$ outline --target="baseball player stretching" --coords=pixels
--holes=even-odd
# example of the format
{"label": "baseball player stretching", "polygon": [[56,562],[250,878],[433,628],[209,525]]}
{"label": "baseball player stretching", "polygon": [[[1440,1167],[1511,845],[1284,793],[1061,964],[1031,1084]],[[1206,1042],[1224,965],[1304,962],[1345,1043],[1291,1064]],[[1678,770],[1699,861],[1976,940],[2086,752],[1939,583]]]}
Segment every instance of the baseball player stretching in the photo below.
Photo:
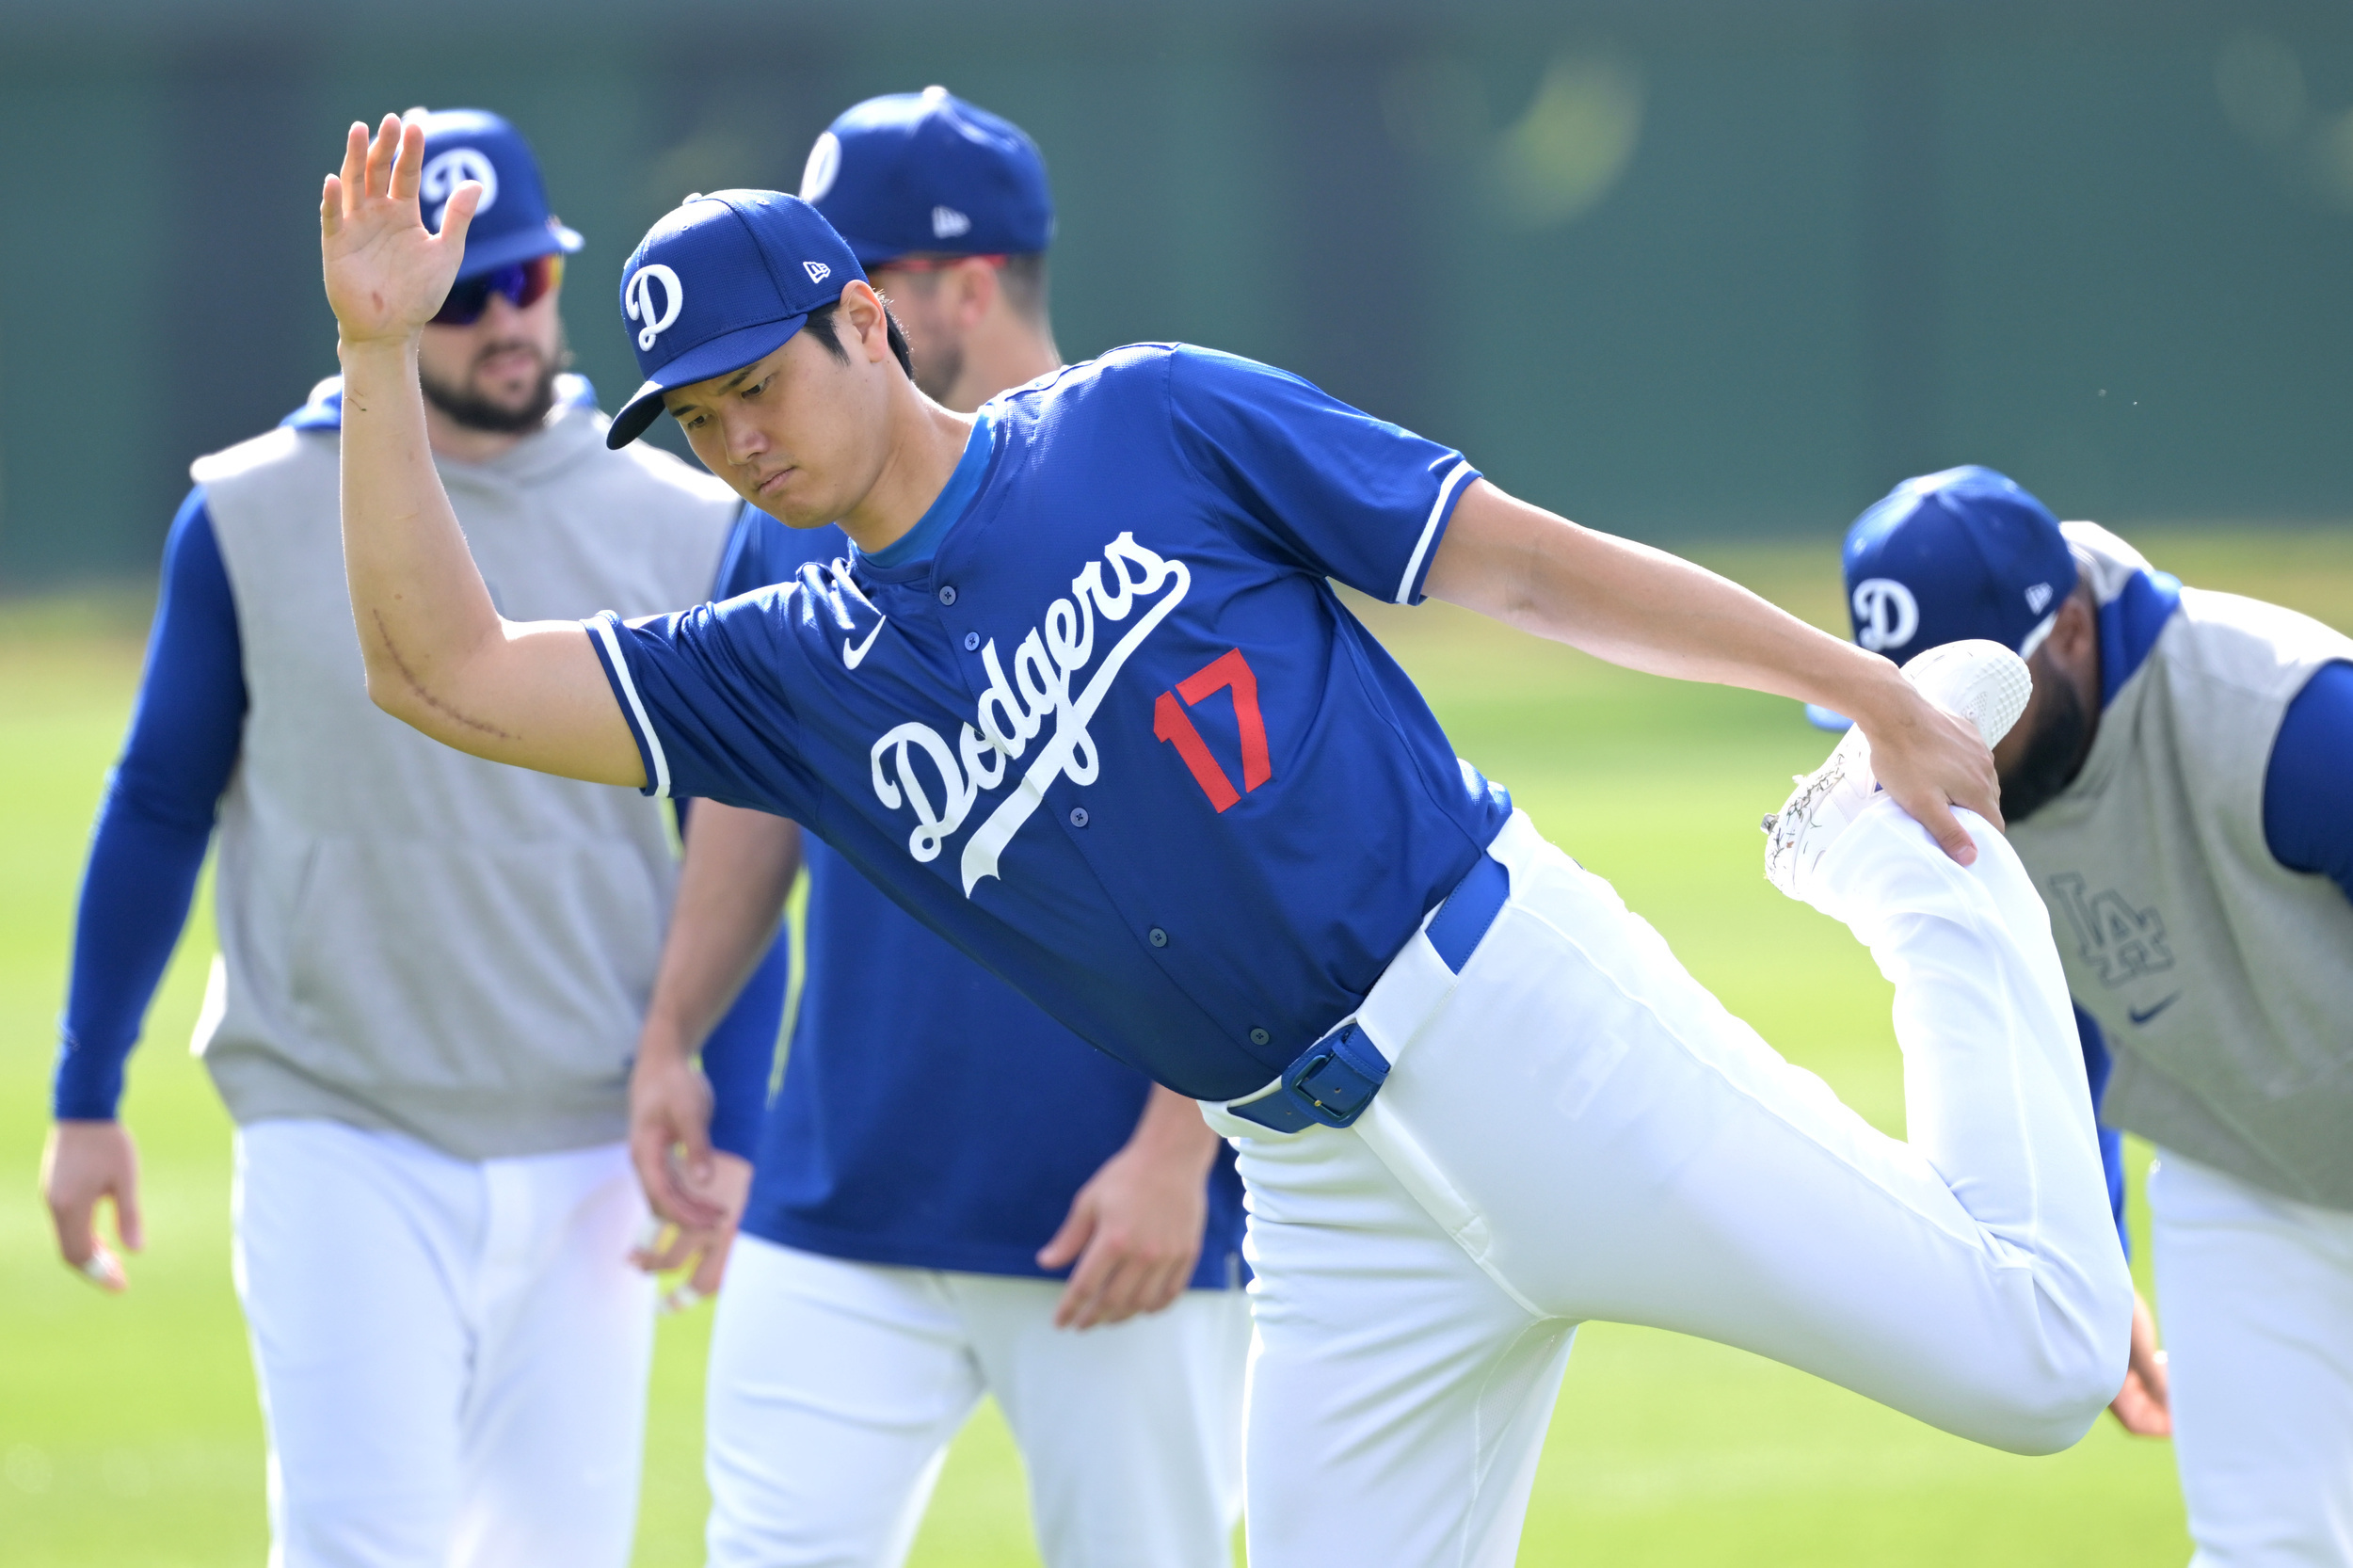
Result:
{"label": "baseball player stretching", "polygon": [[[235,1119],[234,1277],[249,1329],[268,1434],[273,1563],[576,1568],[626,1562],[632,1540],[651,1320],[649,1287],[625,1256],[645,1212],[625,1155],[626,1066],[655,968],[676,867],[659,808],[620,792],[497,768],[429,744],[370,706],[340,571],[336,453],[347,398],[329,381],[275,431],[202,459],[167,543],[163,589],[132,729],[100,812],[83,888],[44,1181],[64,1257],[115,1290],[127,1279],[94,1234],[93,1207],[111,1199],[123,1243],[140,1245],[133,1139],[117,1117],[126,1056],[182,925],[218,810],[217,958],[196,1044]],[[406,392],[427,400],[421,437],[471,534],[498,601],[516,614],[571,614],[617,600],[652,610],[710,584],[737,504],[726,488],[657,452],[610,453],[585,383],[562,374],[561,263],[581,240],[551,218],[528,146],[495,115],[448,110],[417,124],[429,216],[467,180],[480,183],[461,261],[453,244]],[[772,957],[706,1050],[708,1069],[756,1108],[781,1006],[782,961]],[[714,1131],[721,1145],[747,1151],[757,1122],[743,1115]]]}
{"label": "baseball player stretching", "polygon": [[[358,125],[321,196],[323,255],[352,403],[344,449],[346,570],[377,699],[457,747],[542,771],[707,795],[794,816],[907,909],[1080,1033],[1209,1108],[1251,1190],[1257,1335],[1245,1464],[1253,1562],[1508,1562],[1574,1325],[1594,1316],[1668,1327],[1770,1354],[1973,1439],[2034,1452],[2072,1444],[2122,1382],[2133,1301],[2105,1195],[2084,1070],[2046,919],[1998,823],[1989,743],[2027,695],[2015,656],[1974,646],[1913,685],[1891,665],[1674,557],[1573,526],[1481,481],[1461,457],[1258,364],[1182,345],[1128,347],[958,415],[923,397],[896,360],[888,315],[843,241],[804,202],[741,191],[691,200],[654,226],[623,272],[624,314],[648,378],[607,436],[625,442],[667,406],[713,471],[788,525],[840,521],[858,554],[727,605],[637,620],[507,622],[486,594],[429,459],[409,363],[455,253],[416,218],[417,141],[389,118],[373,139]],[[1872,749],[1848,741],[1776,817],[1768,867],[1777,885],[1846,920],[1895,981],[1913,1141],[1888,1139],[1770,1050],[1683,971],[1659,938],[1453,753],[1417,691],[1333,594],[1328,578],[1407,602],[1431,593],[1653,672],[1743,684],[1854,712]]]}
{"label": "baseball player stretching", "polygon": [[[1087,1045],[888,901],[821,842],[808,848],[808,973],[782,1088],[763,1138],[747,1215],[716,1314],[706,1406],[714,1564],[894,1564],[904,1558],[948,1442],[984,1392],[997,1394],[1023,1452],[1043,1558],[1052,1564],[1224,1564],[1240,1502],[1241,1401],[1250,1327],[1241,1269],[1241,1192],[1231,1157],[1191,1102]],[[1043,292],[1053,215],[1042,159],[1016,127],[936,89],[870,100],[840,116],[812,151],[803,193],[832,217],[904,320],[920,386],[946,407],[968,412],[991,394],[1059,367]],[[781,817],[700,804],[632,1087],[639,1160],[656,1207],[683,1224],[682,1250],[702,1249],[706,1288],[736,1216],[673,1177],[696,1166],[711,1101],[685,1051],[766,943],[800,852],[800,828]],[[759,589],[855,552],[839,528],[791,531],[748,506],[720,597]]]}
{"label": "baseball player stretching", "polygon": [[[2049,907],[2106,1124],[2147,1136],[2161,1151],[2148,1181],[2157,1291],[2171,1358],[2159,1358],[2146,1312],[2137,1317],[2132,1377],[2117,1410],[2130,1428],[2158,1433],[2170,1427],[2201,1568],[2349,1568],[2353,1558],[2353,640],[2285,608],[2184,586],[2102,527],[2058,520],[2004,475],[1967,467],[1908,481],[1859,519],[1848,536],[1844,562],[1858,641],[1898,658],[1960,638],[1993,638],[2027,655],[2036,691],[2023,721],[1995,752],[2013,843]],[[2121,1138],[2105,1136],[2116,1209],[2121,1217]]]}

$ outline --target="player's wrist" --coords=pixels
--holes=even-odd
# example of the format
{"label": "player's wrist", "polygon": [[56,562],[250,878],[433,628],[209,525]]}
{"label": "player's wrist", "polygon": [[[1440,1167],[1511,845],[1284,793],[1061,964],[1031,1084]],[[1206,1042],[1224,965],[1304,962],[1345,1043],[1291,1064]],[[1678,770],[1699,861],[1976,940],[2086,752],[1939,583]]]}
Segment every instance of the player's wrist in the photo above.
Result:
{"label": "player's wrist", "polygon": [[388,368],[398,368],[414,360],[422,342],[422,327],[408,328],[379,335],[357,335],[339,324],[338,355],[347,376],[359,368],[372,368],[380,364]]}
{"label": "player's wrist", "polygon": [[1856,648],[1853,666],[1838,691],[1824,695],[1822,704],[1847,716],[1870,734],[1912,721],[1924,699],[1891,661]]}

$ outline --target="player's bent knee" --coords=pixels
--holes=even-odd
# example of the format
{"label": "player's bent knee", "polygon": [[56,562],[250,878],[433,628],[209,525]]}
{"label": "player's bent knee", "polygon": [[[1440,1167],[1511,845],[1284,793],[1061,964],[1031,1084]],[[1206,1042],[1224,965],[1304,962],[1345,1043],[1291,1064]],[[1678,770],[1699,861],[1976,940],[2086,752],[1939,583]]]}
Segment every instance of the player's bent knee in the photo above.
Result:
{"label": "player's bent knee", "polygon": [[2057,1453],[2078,1443],[2122,1385],[2127,1351],[2121,1342],[2111,1357],[2096,1340],[2105,1336],[2086,1336],[2066,1346],[2042,1345],[2041,1354],[1993,1378],[1986,1390],[1987,1398],[1968,1426],[1953,1428],[1960,1435],[2005,1451],[2033,1458]]}

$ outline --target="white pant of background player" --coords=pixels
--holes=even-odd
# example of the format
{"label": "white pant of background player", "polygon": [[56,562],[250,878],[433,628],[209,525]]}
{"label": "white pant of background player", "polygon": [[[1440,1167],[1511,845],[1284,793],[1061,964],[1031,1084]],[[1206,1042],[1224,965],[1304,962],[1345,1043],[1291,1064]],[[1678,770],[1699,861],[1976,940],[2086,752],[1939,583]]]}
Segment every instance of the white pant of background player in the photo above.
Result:
{"label": "white pant of background player", "polygon": [[1357,1126],[1281,1136],[1213,1109],[1212,1125],[1237,1138],[1250,1203],[1257,1337],[1246,1442],[1252,1568],[1342,1563],[1498,1565],[1513,1561],[1539,1452],[1577,1321],[1597,1318],[1686,1332],[1771,1356],[1977,1441],[2031,1453],[2073,1444],[2123,1381],[2132,1289],[2106,1204],[2083,1066],[2046,914],[2008,843],[1967,814],[1981,855],[1964,871],[1884,797],[1833,842],[1814,877],[1815,900],[1848,921],[1895,984],[1911,1142],[1876,1132],[1813,1075],[1786,1064],[1684,971],[1653,929],[1515,814],[1489,852],[1511,870],[1511,896],[1457,979],[1420,935],[1391,964],[1358,1016],[1396,1067]]}
{"label": "white pant of background player", "polygon": [[478,1162],[459,1160],[412,1139],[328,1120],[290,1119],[249,1123],[235,1137],[234,1269],[260,1380],[270,1442],[271,1568],[619,1568],[631,1558],[639,1482],[653,1308],[652,1283],[625,1261],[647,1211],[622,1145]]}
{"label": "white pant of background player", "polygon": [[1241,1503],[1241,1406],[1250,1328],[1247,1298],[1239,1290],[1188,1290],[1166,1311],[1077,1334],[1052,1326],[1060,1282],[885,1266],[838,1259],[739,1237],[719,1300],[709,1368],[707,1467],[713,1501],[708,1539],[712,1568],[894,1568],[908,1553],[950,1441],[986,1393],[996,1396],[1024,1457],[1040,1554],[1050,1568],[1225,1568]]}
{"label": "white pant of background player", "polygon": [[2168,1151],[2162,1151],[2149,1180],[2158,1317],[2169,1350],[2175,1449],[2199,1568],[2353,1568],[2353,1213],[2296,1202]]}

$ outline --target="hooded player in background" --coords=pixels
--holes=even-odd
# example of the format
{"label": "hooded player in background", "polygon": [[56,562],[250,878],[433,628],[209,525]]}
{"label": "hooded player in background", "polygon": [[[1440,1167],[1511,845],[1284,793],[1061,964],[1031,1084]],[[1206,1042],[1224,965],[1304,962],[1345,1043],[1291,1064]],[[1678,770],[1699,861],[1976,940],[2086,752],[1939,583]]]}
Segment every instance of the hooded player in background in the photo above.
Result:
{"label": "hooded player in background", "polygon": [[[626,1158],[626,1078],[678,874],[662,808],[619,791],[502,769],[428,743],[370,704],[342,576],[337,475],[344,390],[329,379],[274,431],[201,459],[166,545],[162,592],[131,730],[100,811],[81,895],[43,1183],[65,1259],[113,1290],[128,1280],[93,1228],[96,1204],[111,1199],[124,1245],[141,1245],[134,1144],[118,1114],[128,1051],[184,922],[217,812],[219,943],[195,1044],[235,1121],[234,1261],[268,1429],[273,1563],[568,1568],[626,1562],[632,1544],[650,1342],[651,1286],[627,1260],[645,1210]],[[551,216],[530,148],[495,114],[416,111],[427,220],[469,180],[482,190],[455,276],[423,330],[418,366],[431,456],[504,604],[513,613],[573,615],[620,600],[651,611],[709,590],[738,504],[728,488],[656,450],[609,451],[588,385],[568,374],[559,303],[564,260],[582,241]],[[746,1081],[716,1143],[747,1154],[781,1008],[782,951],[770,954],[704,1052],[714,1079]]]}
{"label": "hooded player in background", "polygon": [[[750,806],[797,819],[903,906],[1085,1038],[1204,1104],[1248,1185],[1255,1336],[1245,1470],[1255,1565],[1509,1563],[1577,1323],[1598,1317],[1698,1334],[1778,1358],[1976,1440],[2039,1453],[2074,1442],[2123,1381],[2133,1297],[2105,1194],[2086,1078],[2046,916],[2003,838],[1991,755],[2030,693],[2024,664],[1994,644],[1961,645],[1902,671],[1695,567],[1515,502],[1454,454],[1250,360],[1178,344],[1124,347],[958,414],[923,396],[854,252],[807,202],[741,190],[691,200],[657,223],[623,269],[620,307],[647,378],[606,437],[625,443],[667,408],[708,466],[790,526],[840,525],[857,552],[743,599],[639,620],[507,622],[489,600],[428,456],[411,365],[472,197],[461,191],[439,238],[417,218],[418,139],[393,120],[354,128],[321,194],[322,258],[353,408],[343,452],[346,571],[377,700],[444,743],[523,767]],[[1857,712],[1860,728],[1772,818],[1766,870],[1778,888],[1849,923],[1893,981],[1911,1138],[1889,1139],[1775,1053],[1685,973],[1661,940],[1453,750],[1413,684],[1337,597],[1332,579],[1409,604],[1433,594],[1655,673],[1739,684]],[[924,1138],[932,1106],[905,1107],[905,1136]]]}
{"label": "hooded player in background", "polygon": [[[706,1408],[713,1564],[894,1564],[905,1557],[948,1443],[984,1394],[995,1395],[1022,1451],[1041,1554],[1048,1564],[1222,1565],[1240,1507],[1241,1400],[1250,1326],[1241,1284],[1241,1192],[1232,1158],[1192,1103],[1092,1048],[886,899],[829,847],[808,844],[807,970],[778,1099],[768,1121],[714,1326]],[[838,118],[809,153],[802,194],[837,226],[904,325],[919,387],[958,412],[1061,366],[1046,308],[1046,254],[1054,221],[1043,158],[1016,126],[936,88],[862,102]],[[701,1164],[712,1097],[687,1062],[692,1048],[765,948],[804,849],[800,827],[781,817],[701,803],[633,1081],[634,1142],[650,1197],[706,1259],[696,1286],[712,1288],[747,1176],[738,1163],[715,1206],[681,1178]],[[839,527],[792,530],[747,507],[720,598],[764,587],[856,552]]]}
{"label": "hooded player in background", "polygon": [[[2132,1376],[2115,1410],[2132,1431],[2172,1434],[2199,1568],[2345,1568],[2353,1563],[2353,638],[2281,606],[2185,586],[2104,527],[2061,521],[2009,478],[1977,467],[1910,479],[1857,520],[1844,545],[1845,576],[1858,642],[1898,660],[1958,639],[1993,639],[2026,655],[2036,690],[2021,722],[1995,752],[2011,840],[2049,907],[2104,1124],[2147,1137],[2159,1150],[2148,1182],[2158,1312],[2170,1352],[2160,1357],[2147,1309],[2137,1315]],[[2119,1225],[2124,1200],[2120,1135],[2102,1142]]]}

